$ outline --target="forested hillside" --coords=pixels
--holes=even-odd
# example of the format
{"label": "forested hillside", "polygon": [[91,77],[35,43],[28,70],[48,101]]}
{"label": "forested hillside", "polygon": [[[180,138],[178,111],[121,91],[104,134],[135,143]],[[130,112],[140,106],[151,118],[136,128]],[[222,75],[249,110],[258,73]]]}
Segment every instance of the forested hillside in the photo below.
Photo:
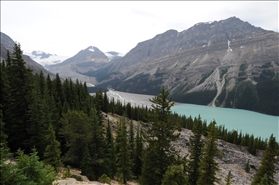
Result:
{"label": "forested hillside", "polygon": [[[200,118],[187,117],[171,113],[170,109],[173,104],[166,89],[162,89],[159,95],[150,100],[153,104],[150,109],[146,107],[133,107],[129,104],[123,104],[118,101],[109,101],[106,92],[99,91],[93,96],[89,95],[86,84],[82,84],[78,80],[74,82],[70,79],[61,80],[58,74],[53,80],[49,76],[44,77],[43,73],[33,75],[31,70],[25,67],[21,49],[19,44],[15,44],[14,51],[7,53],[7,59],[1,63],[0,83],[1,97],[0,107],[1,155],[1,184],[50,184],[64,167],[69,166],[81,169],[82,175],[86,175],[90,180],[109,181],[109,179],[116,179],[125,184],[130,180],[137,180],[141,185],[204,184],[213,184],[219,181],[215,176],[219,166],[214,159],[218,154],[216,142],[218,138],[228,142],[247,147],[250,153],[257,155],[257,150],[265,150],[261,166],[255,176],[254,185],[265,180],[269,184],[275,184],[274,178],[276,161],[275,157],[278,153],[278,144],[272,135],[268,141],[235,131],[229,131],[223,127],[215,127],[215,120],[208,124]],[[193,131],[194,135],[190,140],[189,148],[190,154],[189,158],[182,158],[172,144],[178,139],[181,128],[185,128]],[[115,129],[110,125],[110,121],[103,114],[108,112],[122,116]],[[6,160],[15,158],[16,163],[10,163]],[[65,170],[63,177],[71,177]],[[134,127],[133,120],[137,120],[139,124]],[[226,182],[231,182],[229,173]]]}

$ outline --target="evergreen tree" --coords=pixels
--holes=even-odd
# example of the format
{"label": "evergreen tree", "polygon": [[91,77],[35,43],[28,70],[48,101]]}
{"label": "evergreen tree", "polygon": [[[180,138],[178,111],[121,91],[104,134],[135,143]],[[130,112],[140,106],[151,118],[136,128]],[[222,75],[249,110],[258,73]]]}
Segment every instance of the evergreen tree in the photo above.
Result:
{"label": "evergreen tree", "polygon": [[44,156],[44,161],[48,164],[54,167],[54,168],[58,173],[59,167],[62,167],[62,164],[63,166],[61,159],[60,143],[56,140],[55,132],[52,126],[52,124],[49,124],[49,127],[47,133],[46,140],[50,142],[49,143],[45,149]]}
{"label": "evergreen tree", "polygon": [[190,185],[188,179],[188,178],[184,172],[181,166],[174,165],[176,166],[170,166],[166,172],[163,177],[162,185]]}
{"label": "evergreen tree", "polygon": [[233,181],[231,179],[231,171],[229,171],[227,176],[225,180],[226,184],[227,185],[231,185]]}
{"label": "evergreen tree", "polygon": [[203,142],[201,139],[202,135],[202,122],[200,116],[199,116],[197,120],[194,123],[193,130],[194,135],[190,137],[190,138],[189,155],[190,153],[189,160],[187,166],[187,170],[189,178],[189,183],[192,185],[196,185],[197,181],[198,181],[199,173],[198,168],[199,170],[199,165],[202,155]]}
{"label": "evergreen tree", "polygon": [[268,145],[262,157],[261,164],[258,170],[254,176],[252,183],[252,185],[256,185],[260,183],[262,178],[266,175],[268,180],[268,184],[273,185],[273,184],[277,184],[274,178],[274,174],[276,173],[275,166],[277,162],[277,159],[275,158],[277,155],[277,145],[278,145],[273,134],[272,134],[269,139]]}
{"label": "evergreen tree", "polygon": [[[135,146],[134,131],[134,127],[133,122],[131,119],[129,126],[130,126],[129,129],[129,139],[128,141],[129,145],[129,149],[131,152],[130,154],[132,162],[134,165],[135,155]],[[132,168],[133,170],[133,167]]]}
{"label": "evergreen tree", "polygon": [[245,170],[248,174],[250,171],[250,167],[249,160],[248,160],[245,166]]}
{"label": "evergreen tree", "polygon": [[109,109],[109,102],[106,91],[104,93],[104,99],[103,103],[104,101],[103,105],[104,103],[103,111],[106,113],[108,113]]}
{"label": "evergreen tree", "polygon": [[117,164],[116,162],[117,168],[117,176],[119,180],[125,184],[127,183],[127,181],[132,179],[133,178],[132,171],[132,163],[130,154],[128,138],[127,133],[127,129],[125,119],[123,116],[120,120],[120,122],[118,125],[117,145],[118,149],[117,158]]}
{"label": "evergreen tree", "polygon": [[4,130],[4,125],[5,125],[3,121],[2,120],[2,104],[0,104],[0,144],[4,145],[2,146],[6,148],[8,147],[7,139],[8,137]]}
{"label": "evergreen tree", "polygon": [[[60,131],[67,144],[66,146],[68,150],[67,151],[64,157],[64,161],[72,166],[76,167],[80,167],[81,162],[83,157],[83,153],[79,151],[83,151],[87,144],[90,148],[90,145],[89,145],[92,140],[92,133],[93,129],[90,118],[84,112],[80,111],[69,111],[68,113],[64,114],[60,121],[62,126],[62,128]],[[97,153],[97,150],[93,151]]]}
{"label": "evergreen tree", "polygon": [[39,158],[35,149],[33,149],[31,154],[29,155],[25,155],[20,149],[18,152],[18,157],[16,158],[17,164],[17,168],[25,175],[26,179],[26,183],[22,182],[22,184],[43,185],[47,185],[52,184],[52,183],[55,179],[55,172],[53,168],[49,165],[45,165],[43,162],[39,161]]}
{"label": "evergreen tree", "polygon": [[138,179],[141,173],[142,161],[143,142],[142,139],[142,134],[141,134],[142,132],[139,125],[138,125],[137,129],[135,145],[135,153],[133,173]]}
{"label": "evergreen tree", "polygon": [[23,173],[23,171],[18,169],[16,165],[16,164],[9,162],[6,161],[11,157],[11,155],[8,151],[7,147],[4,147],[2,142],[1,144],[0,142],[0,168],[0,184],[4,185],[9,184],[29,184],[27,183],[26,182],[27,178]]}
{"label": "evergreen tree", "polygon": [[103,130],[103,126],[104,125],[100,124],[99,117],[95,109],[92,109],[90,116],[90,122],[92,130],[89,130],[91,137],[88,147],[89,147],[89,151],[92,158],[92,164],[93,162],[92,168],[94,173],[96,177],[97,178],[93,180],[96,180],[104,174],[108,174],[110,165],[108,164],[110,164],[109,160],[106,155],[108,153],[108,149],[104,135]]}
{"label": "evergreen tree", "polygon": [[89,152],[88,146],[86,144],[86,146],[83,153],[84,153],[83,156],[81,163],[81,167],[80,165],[81,170],[81,174],[87,176],[89,180],[91,180],[95,179],[95,175],[92,168],[92,159]]}
{"label": "evergreen tree", "polygon": [[9,81],[10,87],[8,94],[12,95],[9,99],[9,104],[4,114],[4,121],[6,124],[6,128],[8,136],[8,141],[9,147],[12,152],[16,152],[18,148],[27,149],[24,144],[28,137],[26,131],[29,125],[28,120],[28,110],[30,99],[32,87],[32,74],[31,70],[26,68],[25,63],[22,57],[22,52],[20,48],[20,44],[14,44],[14,50],[11,56],[8,56],[6,61],[7,65],[7,76]]}
{"label": "evergreen tree", "polygon": [[151,115],[150,117],[151,125],[146,125],[147,129],[145,134],[144,132],[144,138],[147,143],[147,147],[145,150],[143,157],[143,163],[140,181],[141,181],[141,184],[148,185],[161,185],[163,177],[168,167],[175,164],[178,153],[175,149],[171,142],[176,141],[180,134],[175,134],[175,130],[177,129],[177,124],[172,122],[170,119],[171,110],[170,110],[174,103],[168,97],[169,93],[166,89],[162,89],[159,95],[154,97],[150,100],[153,104],[151,106]]}
{"label": "evergreen tree", "polygon": [[199,185],[212,185],[219,180],[216,176],[216,173],[218,169],[219,171],[218,164],[214,159],[214,158],[217,154],[218,151],[216,142],[217,138],[217,130],[215,126],[217,122],[213,121],[209,126],[209,130],[207,135],[206,142],[203,148],[201,162],[200,160],[199,169],[199,177],[197,183]]}
{"label": "evergreen tree", "polygon": [[48,105],[45,98],[45,94],[42,95],[38,81],[35,81],[35,86],[32,91],[32,98],[30,102],[29,111],[28,109],[29,120],[28,120],[30,125],[28,130],[29,138],[26,142],[27,146],[31,148],[36,147],[38,154],[40,158],[43,158],[44,152],[48,142],[46,139],[47,131],[50,123],[51,124],[52,124],[51,115],[51,113],[48,108]]}
{"label": "evergreen tree", "polygon": [[[0,104],[2,105],[1,108],[3,114],[1,118],[2,118],[3,122],[3,123],[8,121],[10,120],[6,117],[10,114],[7,113],[7,111],[9,108],[9,103],[11,96],[10,91],[11,93],[10,88],[11,88],[9,82],[7,74],[7,69],[5,60],[4,62],[3,60],[0,66]],[[10,57],[9,51],[7,51],[8,53],[8,57]],[[12,59],[8,59],[6,60],[10,60]],[[3,128],[4,130],[4,127]]]}
{"label": "evergreen tree", "polygon": [[267,174],[263,174],[265,175],[262,177],[259,185],[270,185],[268,181],[268,177]]}

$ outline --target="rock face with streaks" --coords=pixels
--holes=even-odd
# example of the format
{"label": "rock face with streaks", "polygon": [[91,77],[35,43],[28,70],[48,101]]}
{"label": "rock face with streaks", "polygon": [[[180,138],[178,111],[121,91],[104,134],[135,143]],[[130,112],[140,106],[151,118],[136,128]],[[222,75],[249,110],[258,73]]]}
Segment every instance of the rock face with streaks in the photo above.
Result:
{"label": "rock face with streaks", "polygon": [[110,87],[116,90],[135,93],[150,94],[158,94],[162,87],[166,87],[171,93],[173,100],[188,103],[245,109],[275,115],[279,115],[278,108],[278,103],[273,103],[279,101],[278,91],[279,85],[279,64],[278,41],[279,35],[277,32],[269,31],[254,26],[235,17],[232,17],[225,20],[203,23],[199,23],[184,31],[169,30],[164,33],[157,35],[152,39],[141,42],[122,58],[101,68],[89,74],[95,77],[99,85],[105,87]]}

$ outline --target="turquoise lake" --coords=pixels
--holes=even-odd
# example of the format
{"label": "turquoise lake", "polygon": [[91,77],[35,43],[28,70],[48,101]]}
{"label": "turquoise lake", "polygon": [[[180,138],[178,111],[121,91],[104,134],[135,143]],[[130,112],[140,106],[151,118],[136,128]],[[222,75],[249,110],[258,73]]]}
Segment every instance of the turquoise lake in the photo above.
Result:
{"label": "turquoise lake", "polygon": [[272,116],[259,113],[251,111],[237,109],[225,108],[214,107],[198,105],[188,104],[177,104],[172,107],[172,111],[180,115],[184,115],[187,117],[192,116],[192,118],[197,117],[200,115],[202,120],[206,120],[208,125],[211,121],[215,120],[218,126],[223,125],[229,130],[233,130],[242,131],[243,134],[247,133],[252,134],[257,137],[261,137],[263,139],[269,138],[272,133],[276,138],[279,142],[278,134],[279,136],[279,116]]}

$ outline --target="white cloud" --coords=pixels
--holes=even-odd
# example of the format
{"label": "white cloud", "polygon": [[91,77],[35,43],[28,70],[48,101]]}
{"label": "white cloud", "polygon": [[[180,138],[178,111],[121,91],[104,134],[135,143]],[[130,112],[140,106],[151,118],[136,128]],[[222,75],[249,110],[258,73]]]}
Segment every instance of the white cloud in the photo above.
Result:
{"label": "white cloud", "polygon": [[1,31],[5,33],[15,40],[21,43],[22,49],[30,51],[35,50],[41,50],[50,53],[55,53],[60,55],[71,56],[84,49],[92,45],[97,47],[104,52],[109,51],[117,51],[125,54],[140,42],[151,38],[170,29],[175,29],[179,31],[185,30],[199,22],[203,22],[226,19],[232,16],[235,16],[254,25],[269,30],[278,31],[278,2],[233,2],[227,1],[221,2],[213,1],[209,2],[197,1],[64,1],[53,1],[13,2],[3,1],[1,4]]}

